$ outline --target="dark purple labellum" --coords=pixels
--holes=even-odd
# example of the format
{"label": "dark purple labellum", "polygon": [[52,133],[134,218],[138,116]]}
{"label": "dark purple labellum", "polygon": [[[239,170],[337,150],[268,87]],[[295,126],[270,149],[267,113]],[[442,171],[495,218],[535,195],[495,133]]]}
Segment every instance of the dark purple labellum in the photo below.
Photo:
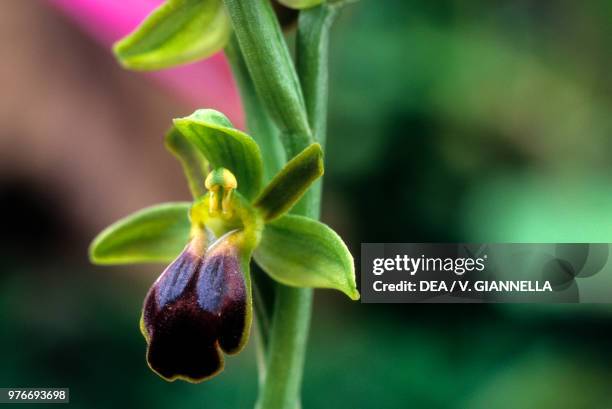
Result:
{"label": "dark purple labellum", "polygon": [[151,288],[145,300],[143,315],[143,331],[148,343],[147,360],[152,369],[167,380],[181,379],[199,381],[212,377],[223,368],[223,357],[221,350],[227,353],[237,353],[242,347],[247,336],[250,315],[247,289],[238,254],[238,248],[234,245],[231,234],[203,253],[201,242],[192,241],[172,264],[170,264]]}

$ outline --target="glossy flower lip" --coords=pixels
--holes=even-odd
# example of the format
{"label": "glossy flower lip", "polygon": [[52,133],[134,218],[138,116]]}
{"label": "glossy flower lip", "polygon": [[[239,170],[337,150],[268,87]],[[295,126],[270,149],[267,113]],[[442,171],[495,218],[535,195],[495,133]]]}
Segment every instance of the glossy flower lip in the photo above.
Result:
{"label": "glossy flower lip", "polygon": [[151,369],[163,378],[170,381],[180,379],[192,382],[201,382],[214,376],[222,370],[224,365],[223,353],[236,354],[242,349],[248,337],[251,319],[250,286],[241,266],[241,259],[237,243],[240,232],[233,231],[220,238],[207,248],[203,234],[194,237],[175,261],[168,266],[151,288],[145,300],[141,322],[141,329],[147,341],[147,361]]}

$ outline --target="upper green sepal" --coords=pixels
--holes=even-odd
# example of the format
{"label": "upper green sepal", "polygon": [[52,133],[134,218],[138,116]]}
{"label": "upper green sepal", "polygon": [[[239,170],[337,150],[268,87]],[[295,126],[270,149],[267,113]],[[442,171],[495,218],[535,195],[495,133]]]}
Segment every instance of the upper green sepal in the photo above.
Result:
{"label": "upper green sepal", "polygon": [[255,141],[248,135],[234,128],[230,121],[220,112],[209,109],[200,109],[187,117],[175,119],[174,125],[192,144],[196,146],[209,162],[212,168],[226,168],[234,174],[238,182],[237,190],[249,200],[254,198],[260,191],[263,174],[263,164],[259,147]]}
{"label": "upper green sepal", "polygon": [[208,170],[208,164],[205,157],[202,154],[191,142],[174,127],[172,127],[165,136],[165,147],[181,162],[192,196],[195,198],[199,197],[206,193],[204,183]]}
{"label": "upper green sepal", "polygon": [[358,300],[360,296],[356,286],[354,264],[353,258],[343,241],[333,230],[323,223],[306,217],[294,215],[285,215],[277,220],[267,224],[262,235],[261,241],[254,253],[255,260],[272,278],[284,284],[299,287],[328,288],[341,291],[354,300]]}
{"label": "upper green sepal", "polygon": [[89,251],[90,260],[97,264],[120,264],[158,262],[170,262],[182,251],[189,238],[190,229],[189,212],[192,203],[186,202],[171,202],[149,207],[128,216],[114,223],[101,232],[94,240],[90,246]]}
{"label": "upper green sepal", "polygon": [[303,151],[288,162],[273,178],[256,200],[254,204],[262,213],[264,220],[269,221],[278,218],[291,209],[291,208],[302,196],[314,181],[324,174],[323,158],[323,152],[321,147],[317,142],[307,147]]}
{"label": "upper green sepal", "polygon": [[231,33],[231,25],[221,0],[168,0],[150,14],[132,33],[115,43],[113,50],[120,63],[127,68],[135,70],[153,70],[171,67],[205,58],[221,50],[227,42]]}
{"label": "upper green sepal", "polygon": [[276,0],[280,3],[285,6],[289,8],[296,9],[304,9],[313,7],[318,5],[324,2],[324,0]]}

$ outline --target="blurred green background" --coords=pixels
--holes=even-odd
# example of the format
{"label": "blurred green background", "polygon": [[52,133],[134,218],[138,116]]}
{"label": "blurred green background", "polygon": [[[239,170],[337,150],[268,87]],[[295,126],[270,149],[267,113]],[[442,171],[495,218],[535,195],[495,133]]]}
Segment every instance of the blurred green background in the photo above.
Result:
{"label": "blurred green background", "polygon": [[[612,1],[450,1],[364,0],[347,8],[334,29],[331,50],[330,111],[323,219],[344,237],[358,260],[360,242],[515,242],[612,242],[612,76]],[[51,386],[71,388],[71,408],[147,407],[152,408],[252,408],[257,384],[253,345],[237,357],[228,359],[224,374],[204,384],[166,383],[151,373],[144,362],[145,344],[137,328],[143,296],[162,267],[91,267],[86,258],[88,242],[99,229],[124,214],[155,202],[187,198],[178,166],[163,151],[160,138],[171,117],[189,113],[189,108],[134,74],[119,70],[110,55],[49,9],[27,1],[28,6],[12,6],[11,25],[3,27],[4,38],[18,38],[10,68],[0,71],[4,93],[0,110],[0,205],[3,216],[0,254],[0,387]],[[584,305],[361,305],[328,291],[317,291],[303,389],[303,408],[577,408],[612,408],[612,307]],[[48,46],[53,50],[44,70],[30,67],[42,63]]]}

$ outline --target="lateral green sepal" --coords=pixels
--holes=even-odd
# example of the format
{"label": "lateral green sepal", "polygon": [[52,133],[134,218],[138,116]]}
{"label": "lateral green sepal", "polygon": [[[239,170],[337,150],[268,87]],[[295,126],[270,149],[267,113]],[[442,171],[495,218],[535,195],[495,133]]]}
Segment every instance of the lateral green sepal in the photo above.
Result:
{"label": "lateral green sepal", "polygon": [[294,215],[285,215],[277,220],[267,224],[263,232],[261,241],[254,253],[254,258],[264,271],[274,279],[284,284],[297,287],[329,288],[339,290],[354,300],[358,300],[360,296],[356,286],[354,264],[353,258],[343,241],[332,229],[322,223],[306,217]]}
{"label": "lateral green sepal", "polygon": [[221,50],[227,42],[231,33],[231,25],[221,0],[168,0],[150,14],[133,32],[116,43],[113,48],[115,54],[121,64],[128,69],[137,70],[156,70],[194,61],[205,58]]}
{"label": "lateral green sepal", "polygon": [[263,216],[266,221],[271,221],[281,216],[288,211],[302,196],[314,181],[324,174],[323,158],[323,153],[320,145],[316,143],[309,146],[291,160],[278,172],[256,200],[254,205],[261,211]]}
{"label": "lateral green sepal", "polygon": [[174,127],[172,127],[165,136],[165,147],[180,161],[193,197],[196,198],[201,196],[206,193],[204,183],[208,170],[208,164],[205,157],[202,154],[193,144]]}
{"label": "lateral green sepal", "polygon": [[146,208],[117,221],[98,234],[90,246],[88,255],[93,263],[107,265],[158,262],[170,262],[182,251],[189,238],[190,229],[189,212],[192,203],[186,202],[170,202]]}
{"label": "lateral green sepal", "polygon": [[202,109],[196,111],[188,117],[174,119],[174,125],[192,144],[196,146],[209,162],[212,168],[226,168],[234,174],[238,182],[237,190],[248,199],[252,199],[259,193],[263,174],[263,165],[260,150],[255,141],[248,135],[234,128],[230,121],[220,112],[209,109]]}

